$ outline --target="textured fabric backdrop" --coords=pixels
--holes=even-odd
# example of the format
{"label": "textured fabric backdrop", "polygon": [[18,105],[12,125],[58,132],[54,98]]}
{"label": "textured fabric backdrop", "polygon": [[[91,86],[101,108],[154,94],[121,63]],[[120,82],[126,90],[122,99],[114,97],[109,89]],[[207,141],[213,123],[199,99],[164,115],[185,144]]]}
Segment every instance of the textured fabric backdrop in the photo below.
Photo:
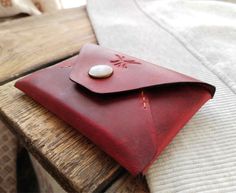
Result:
{"label": "textured fabric backdrop", "polygon": [[99,44],[106,47],[129,54],[192,76],[215,85],[217,89],[214,99],[208,102],[191,120],[183,129],[149,169],[146,175],[151,192],[171,193],[184,192],[188,193],[207,192],[225,192],[236,192],[236,107],[236,21],[236,6],[235,1],[197,1],[125,0],[88,0],[88,10]]}

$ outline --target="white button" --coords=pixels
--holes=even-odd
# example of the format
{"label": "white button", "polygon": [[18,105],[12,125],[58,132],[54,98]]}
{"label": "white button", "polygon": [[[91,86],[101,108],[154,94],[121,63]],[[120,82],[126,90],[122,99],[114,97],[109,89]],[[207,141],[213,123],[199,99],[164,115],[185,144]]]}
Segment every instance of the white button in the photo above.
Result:
{"label": "white button", "polygon": [[90,76],[94,78],[106,78],[111,76],[113,72],[113,68],[107,65],[94,65],[96,66],[91,67],[88,73],[89,73]]}

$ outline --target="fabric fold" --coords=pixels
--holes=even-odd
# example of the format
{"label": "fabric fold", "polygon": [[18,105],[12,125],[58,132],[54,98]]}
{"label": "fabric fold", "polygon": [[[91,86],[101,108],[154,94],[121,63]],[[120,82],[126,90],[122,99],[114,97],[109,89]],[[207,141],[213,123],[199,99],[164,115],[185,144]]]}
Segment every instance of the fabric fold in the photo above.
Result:
{"label": "fabric fold", "polygon": [[[236,154],[235,150],[236,146],[236,115],[235,76],[236,74],[234,68],[235,58],[234,54],[235,28],[233,21],[235,10],[235,4],[224,1],[154,1],[148,0],[144,1],[120,0],[115,1],[109,0],[88,0],[88,7],[89,16],[93,25],[99,43],[103,46],[123,52],[180,72],[210,83],[216,86],[217,90],[214,100],[211,101],[199,111],[177,136],[151,167],[146,175],[149,186],[151,192],[236,192],[236,168],[235,164],[236,158]],[[184,25],[178,26],[189,15],[188,22],[183,22]],[[219,13],[217,20],[212,12]],[[231,22],[225,28],[225,21]],[[201,18],[197,23],[196,18]],[[208,25],[205,24],[207,19]],[[214,29],[216,27],[221,30]]]}

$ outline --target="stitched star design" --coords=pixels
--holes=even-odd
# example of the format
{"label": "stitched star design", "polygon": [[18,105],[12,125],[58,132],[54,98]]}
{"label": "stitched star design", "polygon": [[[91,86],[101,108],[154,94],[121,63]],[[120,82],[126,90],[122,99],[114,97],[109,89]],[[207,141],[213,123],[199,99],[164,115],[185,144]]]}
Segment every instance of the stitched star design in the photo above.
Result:
{"label": "stitched star design", "polygon": [[129,67],[126,65],[131,64],[141,64],[141,63],[131,59],[130,61],[130,59],[126,59],[125,56],[122,56],[118,54],[115,54],[116,58],[115,60],[111,60],[110,62],[114,64],[116,66],[125,68]]}

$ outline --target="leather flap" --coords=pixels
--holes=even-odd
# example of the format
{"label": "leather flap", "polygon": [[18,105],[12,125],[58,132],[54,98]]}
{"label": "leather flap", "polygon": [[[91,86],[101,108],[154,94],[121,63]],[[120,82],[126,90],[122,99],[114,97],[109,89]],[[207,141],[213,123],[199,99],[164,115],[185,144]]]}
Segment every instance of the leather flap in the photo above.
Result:
{"label": "leather flap", "polygon": [[[120,92],[144,88],[148,87],[155,86],[178,84],[187,84],[198,85],[208,89],[213,97],[215,90],[214,86],[207,84],[195,79],[177,72],[170,70],[160,66],[152,64],[142,60],[117,52],[107,49],[101,47],[93,44],[86,44],[81,50],[78,56],[72,71],[70,75],[70,79],[75,82],[79,84],[93,92],[102,94]],[[111,66],[114,70],[112,76],[102,79],[97,79],[91,78],[88,74],[89,69],[93,66],[99,64],[103,64]]]}

